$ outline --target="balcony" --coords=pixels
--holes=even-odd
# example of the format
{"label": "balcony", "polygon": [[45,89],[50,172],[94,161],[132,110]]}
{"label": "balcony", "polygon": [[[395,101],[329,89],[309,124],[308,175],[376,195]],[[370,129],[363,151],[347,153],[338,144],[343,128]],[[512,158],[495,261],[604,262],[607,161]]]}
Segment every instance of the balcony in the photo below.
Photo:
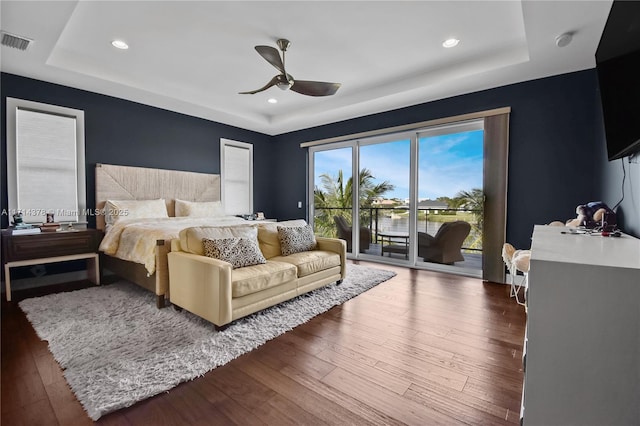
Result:
{"label": "balcony", "polygon": [[[370,237],[369,247],[361,250],[363,254],[406,260],[408,251],[402,249],[403,245],[408,249],[409,241],[408,235],[409,229],[409,207],[360,207],[360,227],[366,228]],[[462,245],[462,253],[465,259],[463,262],[456,262],[455,266],[476,269],[482,269],[482,240],[481,223],[477,223],[481,212],[467,209],[446,209],[418,208],[417,231],[435,235],[443,223],[461,220],[471,224],[471,231]],[[333,216],[343,216],[350,224],[352,208],[330,207],[328,208],[316,208],[314,217],[315,231],[318,235],[330,237],[338,237],[336,224]],[[418,262],[422,262],[423,258],[418,258]],[[395,249],[389,250],[389,245]]]}

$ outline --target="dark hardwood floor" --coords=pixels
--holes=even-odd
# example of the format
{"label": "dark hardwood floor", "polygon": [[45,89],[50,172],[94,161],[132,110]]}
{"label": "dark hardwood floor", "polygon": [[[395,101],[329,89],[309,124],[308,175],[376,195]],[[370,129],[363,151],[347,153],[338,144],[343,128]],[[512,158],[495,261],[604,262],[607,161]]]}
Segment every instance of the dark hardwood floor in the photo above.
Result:
{"label": "dark hardwood floor", "polygon": [[[508,286],[480,282],[476,279],[370,263],[358,262],[364,265],[397,271],[396,277],[337,307],[196,380],[182,384],[170,391],[102,417],[97,423],[107,425],[227,425],[375,424],[394,425],[471,424],[518,424],[523,375],[521,360],[525,321],[524,309],[509,298]],[[1,302],[1,425],[82,425],[92,423],[66,383],[61,370],[18,306],[16,301],[45,292],[74,289],[90,285],[86,283],[71,283],[62,287],[16,292],[12,303]]]}

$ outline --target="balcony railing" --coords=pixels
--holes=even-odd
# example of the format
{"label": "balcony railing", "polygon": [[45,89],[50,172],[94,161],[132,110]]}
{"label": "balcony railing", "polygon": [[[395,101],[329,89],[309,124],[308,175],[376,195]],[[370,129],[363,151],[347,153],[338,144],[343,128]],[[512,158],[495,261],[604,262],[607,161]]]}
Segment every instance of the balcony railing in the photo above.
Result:
{"label": "balcony railing", "polygon": [[[458,220],[463,220],[470,223],[472,228],[470,234],[465,240],[462,249],[468,252],[482,252],[482,235],[481,226],[478,222],[478,218],[481,211],[477,210],[463,209],[418,208],[417,228],[418,232],[425,232],[434,236],[443,223]],[[403,207],[388,208],[382,207],[360,207],[360,227],[367,227],[370,231],[372,243],[379,241],[379,233],[391,231],[398,232],[409,232],[409,207]],[[315,214],[316,232],[324,236],[335,237],[337,233],[333,216],[340,215],[346,218],[350,224],[352,207],[315,207]]]}

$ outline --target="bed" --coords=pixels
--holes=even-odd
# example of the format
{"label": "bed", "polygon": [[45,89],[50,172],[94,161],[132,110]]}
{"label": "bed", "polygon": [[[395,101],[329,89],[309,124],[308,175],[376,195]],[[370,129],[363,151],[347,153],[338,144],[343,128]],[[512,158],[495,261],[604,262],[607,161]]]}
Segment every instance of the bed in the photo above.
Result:
{"label": "bed", "polygon": [[[213,174],[102,164],[97,164],[95,170],[96,198],[96,228],[105,232],[101,247],[101,266],[126,279],[154,292],[158,309],[163,307],[169,291],[169,282],[167,254],[170,250],[170,240],[177,237],[180,230],[191,226],[214,225],[235,225],[248,223],[241,218],[225,216],[218,216],[211,218],[175,218],[176,199],[199,203],[220,201],[220,175]],[[164,200],[168,217],[151,219],[135,218],[123,218],[114,223],[109,223],[107,200],[160,200]],[[135,254],[120,247],[121,238],[135,234],[138,239],[136,243],[129,244],[142,254],[141,259]]]}

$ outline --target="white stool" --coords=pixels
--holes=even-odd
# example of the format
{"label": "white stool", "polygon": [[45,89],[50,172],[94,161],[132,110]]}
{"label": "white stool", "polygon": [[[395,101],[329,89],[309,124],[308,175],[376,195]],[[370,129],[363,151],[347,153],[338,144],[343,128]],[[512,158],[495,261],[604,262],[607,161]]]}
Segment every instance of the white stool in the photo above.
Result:
{"label": "white stool", "polygon": [[[510,292],[510,297],[515,297],[517,303],[526,307],[526,300],[520,301],[519,298],[518,293],[522,287],[528,287],[528,277],[530,262],[531,250],[516,250],[510,243],[506,243],[503,245],[502,256],[504,261],[510,273],[510,283],[511,287]],[[518,271],[522,272],[523,276],[521,280],[518,281]]]}

